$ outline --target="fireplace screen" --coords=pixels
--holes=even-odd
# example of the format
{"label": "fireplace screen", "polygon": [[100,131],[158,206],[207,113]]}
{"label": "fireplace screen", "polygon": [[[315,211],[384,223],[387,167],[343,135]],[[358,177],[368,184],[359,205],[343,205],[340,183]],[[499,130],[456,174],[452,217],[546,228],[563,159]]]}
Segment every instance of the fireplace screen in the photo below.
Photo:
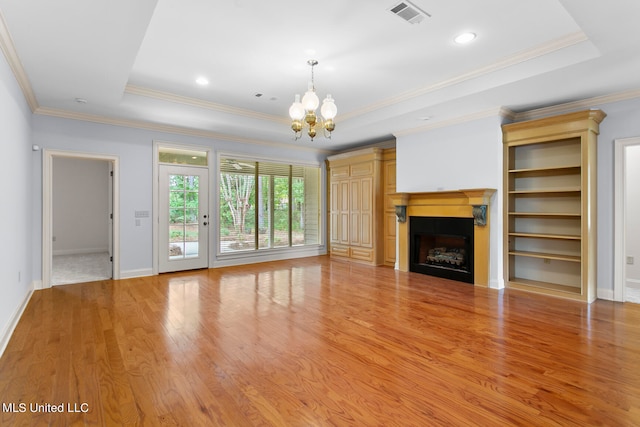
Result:
{"label": "fireplace screen", "polygon": [[411,243],[410,252],[410,271],[418,272],[435,276],[442,277],[469,283],[473,283],[473,218],[465,218],[416,217],[410,217],[410,226]]}

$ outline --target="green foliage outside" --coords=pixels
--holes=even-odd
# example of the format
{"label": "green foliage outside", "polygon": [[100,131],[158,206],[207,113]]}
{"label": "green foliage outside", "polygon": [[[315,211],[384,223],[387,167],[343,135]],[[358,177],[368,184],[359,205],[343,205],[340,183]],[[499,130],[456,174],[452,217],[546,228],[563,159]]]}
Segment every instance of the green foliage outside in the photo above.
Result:
{"label": "green foliage outside", "polygon": [[[255,249],[255,225],[256,215],[259,215],[258,231],[260,236],[260,247],[269,247],[270,225],[274,230],[274,246],[288,245],[289,219],[289,177],[263,175],[259,177],[257,192],[255,186],[255,176],[246,174],[236,174],[222,173],[220,181],[220,234],[223,240],[227,239],[233,242],[232,249]],[[291,230],[296,234],[304,233],[304,179],[295,177],[292,181],[292,196],[294,201]],[[273,201],[270,190],[273,184]],[[256,193],[260,195],[256,204]]]}
{"label": "green foliage outside", "polygon": [[[220,177],[220,237],[236,242],[239,248],[249,245],[254,245],[256,214],[260,215],[258,232],[264,241],[260,244],[269,247],[270,225],[274,230],[274,246],[288,245],[289,217],[289,178],[285,176],[275,176],[263,175],[259,177],[259,199],[256,205],[255,175],[222,173]],[[196,176],[170,175],[170,187],[169,202],[170,242],[197,240],[199,178]],[[296,177],[291,181],[293,202],[291,230],[294,234],[301,235],[304,231],[304,202],[305,190],[304,179]],[[273,202],[271,198],[271,186],[273,186]],[[304,238],[300,236],[296,240]]]}
{"label": "green foliage outside", "polygon": [[198,237],[197,227],[199,214],[198,196],[199,184],[199,177],[195,176],[175,175],[170,175],[169,182],[169,210],[170,242],[187,241],[197,241]]}

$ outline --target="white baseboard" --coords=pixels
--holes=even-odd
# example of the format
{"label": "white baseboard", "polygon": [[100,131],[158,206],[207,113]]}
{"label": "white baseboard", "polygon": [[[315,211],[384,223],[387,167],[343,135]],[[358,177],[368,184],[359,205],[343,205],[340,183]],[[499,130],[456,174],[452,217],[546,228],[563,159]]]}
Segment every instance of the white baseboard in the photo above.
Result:
{"label": "white baseboard", "polygon": [[124,279],[140,277],[152,276],[153,274],[153,270],[151,269],[138,269],[134,270],[120,271],[120,279]]}
{"label": "white baseboard", "polygon": [[34,290],[34,283],[32,283],[19,307],[15,310],[5,328],[0,336],[0,356],[2,356],[19,321],[23,313],[29,302]]}
{"label": "white baseboard", "polygon": [[597,291],[597,298],[600,299],[606,300],[615,301],[614,296],[614,291],[611,289],[602,289],[598,288]]}
{"label": "white baseboard", "polygon": [[504,289],[505,287],[504,281],[500,279],[499,280],[493,279],[495,280],[490,280],[489,287],[491,289],[498,289],[496,290]]}

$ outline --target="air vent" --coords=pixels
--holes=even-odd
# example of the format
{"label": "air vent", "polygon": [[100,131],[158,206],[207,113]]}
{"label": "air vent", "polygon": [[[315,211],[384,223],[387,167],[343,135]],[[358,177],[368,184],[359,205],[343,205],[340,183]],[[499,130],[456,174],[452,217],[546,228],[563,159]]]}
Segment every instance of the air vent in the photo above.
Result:
{"label": "air vent", "polygon": [[430,17],[431,15],[421,9],[408,1],[405,0],[393,6],[389,9],[392,13],[412,24],[416,24],[421,22],[425,17]]}

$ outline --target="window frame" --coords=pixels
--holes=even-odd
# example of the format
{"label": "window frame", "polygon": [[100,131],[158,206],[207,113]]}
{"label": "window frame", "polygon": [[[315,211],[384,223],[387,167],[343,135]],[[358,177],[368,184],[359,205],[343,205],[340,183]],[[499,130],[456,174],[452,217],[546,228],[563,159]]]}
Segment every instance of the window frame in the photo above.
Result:
{"label": "window frame", "polygon": [[[325,253],[325,221],[323,215],[323,208],[325,201],[323,196],[325,189],[323,178],[324,172],[322,163],[276,159],[260,156],[253,156],[228,152],[218,152],[215,161],[215,181],[214,185],[215,193],[210,192],[216,201],[215,205],[216,237],[216,259],[221,260],[240,258],[253,258],[264,255],[276,254],[299,253],[313,251],[310,255]],[[272,243],[270,247],[262,248],[257,244],[252,249],[222,252],[221,247],[222,236],[221,217],[222,206],[219,202],[221,195],[220,183],[222,170],[221,163],[223,159],[231,159],[243,162],[254,163],[267,163],[287,166],[291,169],[298,167],[318,168],[318,179],[317,200],[318,208],[317,243],[294,245],[290,236],[288,246],[274,247]],[[291,236],[293,226],[291,217],[292,201],[292,179],[290,179],[289,192],[289,235]],[[253,193],[257,196],[258,191],[256,183]],[[269,227],[273,229],[273,223]],[[259,167],[257,175],[259,176]]]}

